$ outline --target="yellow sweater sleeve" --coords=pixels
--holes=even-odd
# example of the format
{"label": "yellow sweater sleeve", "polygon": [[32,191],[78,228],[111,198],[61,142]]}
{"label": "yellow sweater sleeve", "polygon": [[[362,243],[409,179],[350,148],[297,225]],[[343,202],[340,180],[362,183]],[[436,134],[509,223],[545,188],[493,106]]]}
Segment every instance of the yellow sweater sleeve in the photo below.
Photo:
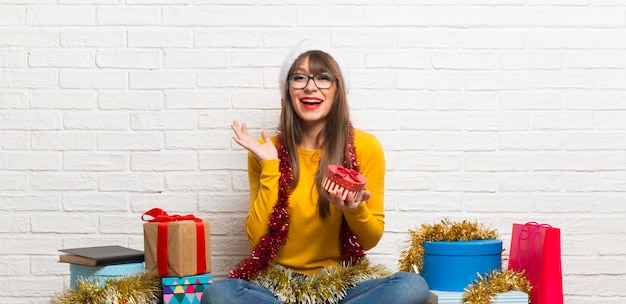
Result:
{"label": "yellow sweater sleeve", "polygon": [[[250,244],[254,247],[258,242],[260,237],[264,235],[268,229],[268,222],[270,213],[278,198],[278,187],[280,178],[279,163],[279,159],[273,160],[259,161],[250,153],[248,153],[248,173],[250,188],[250,204],[246,222],[246,230]],[[275,143],[276,139],[272,137],[272,141]]]}

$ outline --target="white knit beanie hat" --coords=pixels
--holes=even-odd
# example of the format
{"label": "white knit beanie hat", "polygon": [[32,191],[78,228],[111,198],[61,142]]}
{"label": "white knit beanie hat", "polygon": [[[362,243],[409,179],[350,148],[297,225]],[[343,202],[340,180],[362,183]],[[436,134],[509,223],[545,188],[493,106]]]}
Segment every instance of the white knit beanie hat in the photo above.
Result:
{"label": "white knit beanie hat", "polygon": [[287,82],[287,76],[291,67],[297,58],[304,53],[309,51],[316,50],[321,51],[331,56],[338,64],[344,83],[344,87],[347,95],[350,92],[351,84],[347,67],[335,51],[331,47],[317,41],[306,39],[304,39],[294,46],[285,59],[280,68],[279,75],[279,87],[281,94],[285,91],[285,86]]}

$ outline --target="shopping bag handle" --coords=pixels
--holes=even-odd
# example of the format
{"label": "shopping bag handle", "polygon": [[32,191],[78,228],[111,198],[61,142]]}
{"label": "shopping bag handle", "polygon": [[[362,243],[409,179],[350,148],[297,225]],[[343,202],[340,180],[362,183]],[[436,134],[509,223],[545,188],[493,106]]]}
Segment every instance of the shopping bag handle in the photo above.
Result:
{"label": "shopping bag handle", "polygon": [[[517,256],[518,260],[518,266],[523,268],[527,266],[526,262],[523,266],[521,259],[521,244],[522,240],[527,240],[531,239],[531,248],[534,248],[534,245],[537,229],[542,228],[552,228],[551,224],[540,224],[537,222],[532,221],[530,222],[526,222],[522,228],[519,235],[517,240],[518,244],[517,248],[518,252]],[[534,226],[530,231],[526,237],[523,233],[529,231],[525,228],[528,226]]]}

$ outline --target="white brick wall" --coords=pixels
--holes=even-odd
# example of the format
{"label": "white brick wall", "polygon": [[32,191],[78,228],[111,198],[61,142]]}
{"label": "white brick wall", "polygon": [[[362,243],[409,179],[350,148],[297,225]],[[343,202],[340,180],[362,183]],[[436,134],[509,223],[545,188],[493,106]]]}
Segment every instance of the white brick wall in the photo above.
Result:
{"label": "white brick wall", "polygon": [[69,284],[69,266],[56,262],[59,248],[107,244],[118,244],[143,249],[141,213],[156,206],[173,213],[192,213],[211,220],[214,276],[221,277],[250,250],[242,230],[247,207],[246,153],[231,141],[230,121],[245,120],[256,135],[263,128],[274,132],[280,107],[276,76],[284,55],[299,39],[307,37],[329,42],[345,56],[354,81],[351,101],[355,126],[377,134],[385,147],[388,163],[385,237],[369,256],[395,269],[409,229],[445,218],[478,220],[498,229],[508,251],[512,222],[538,221],[561,227],[566,303],[626,303],[626,220],[626,5],[624,1],[604,0],[410,1],[328,0],[319,5],[292,0],[272,1],[180,0],[173,1],[121,0],[0,0],[0,241],[0,287],[3,303],[45,303]]}

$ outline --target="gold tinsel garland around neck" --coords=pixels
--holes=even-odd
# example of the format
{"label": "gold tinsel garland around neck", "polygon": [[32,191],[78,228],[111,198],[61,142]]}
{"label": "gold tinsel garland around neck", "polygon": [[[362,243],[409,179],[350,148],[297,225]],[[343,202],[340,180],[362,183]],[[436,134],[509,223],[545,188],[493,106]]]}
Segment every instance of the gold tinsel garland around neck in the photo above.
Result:
{"label": "gold tinsel garland around neck", "polygon": [[271,266],[262,272],[257,276],[250,282],[263,287],[271,291],[282,303],[295,304],[317,304],[321,303],[330,304],[337,304],[344,298],[348,290],[360,283],[369,280],[388,276],[393,273],[381,264],[372,265],[367,258],[363,258],[354,263],[344,263],[334,266],[330,266],[323,269],[316,275],[306,275],[297,273],[288,268],[278,265]]}
{"label": "gold tinsel garland around neck", "polygon": [[423,268],[424,251],[423,242],[451,241],[465,241],[491,239],[496,239],[498,235],[495,229],[489,229],[478,223],[465,220],[461,222],[453,222],[448,219],[443,219],[440,223],[431,225],[425,224],[421,224],[421,229],[409,230],[410,238],[409,243],[411,243],[409,247],[401,252],[401,258],[399,262],[399,271],[404,272],[414,272],[421,273]]}

